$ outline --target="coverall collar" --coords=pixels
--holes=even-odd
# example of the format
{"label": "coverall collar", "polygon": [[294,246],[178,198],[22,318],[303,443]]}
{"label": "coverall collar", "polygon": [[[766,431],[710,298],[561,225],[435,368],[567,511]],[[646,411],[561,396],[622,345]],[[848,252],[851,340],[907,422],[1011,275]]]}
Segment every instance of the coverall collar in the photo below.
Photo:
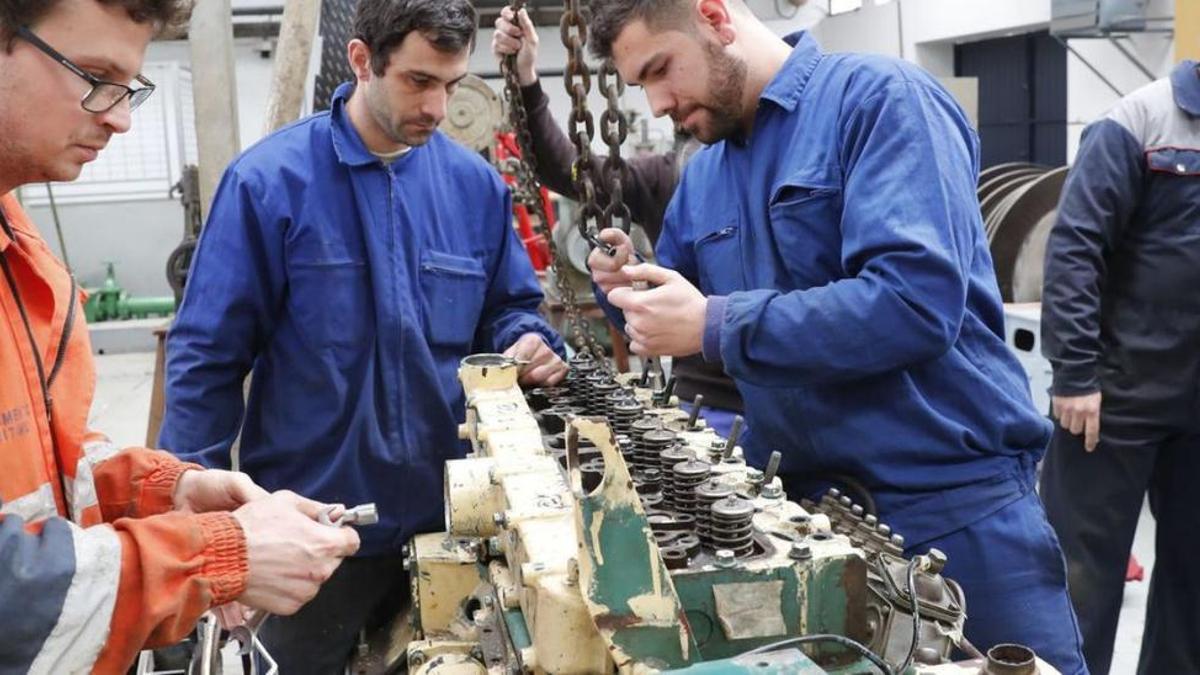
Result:
{"label": "coverall collar", "polygon": [[1193,116],[1200,117],[1200,68],[1200,62],[1193,60],[1185,60],[1176,66],[1171,73],[1171,77],[1174,99],[1179,108]]}
{"label": "coverall collar", "polygon": [[759,98],[772,101],[789,112],[794,111],[812,74],[823,54],[816,40],[807,31],[800,31],[788,35],[783,39],[794,49],[781,69],[768,84]]}
{"label": "coverall collar", "polygon": [[345,82],[337,88],[331,100],[331,124],[333,144],[338,161],[345,165],[355,167],[379,163],[379,159],[369,151],[350,119],[345,106],[355,88],[355,83]]}

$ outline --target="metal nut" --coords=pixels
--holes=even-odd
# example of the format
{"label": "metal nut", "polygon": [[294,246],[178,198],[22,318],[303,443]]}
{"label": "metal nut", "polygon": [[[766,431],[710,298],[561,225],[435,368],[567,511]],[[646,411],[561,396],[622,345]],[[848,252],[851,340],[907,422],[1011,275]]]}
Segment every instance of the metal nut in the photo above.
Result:
{"label": "metal nut", "polygon": [[927,554],[930,563],[929,570],[929,574],[940,574],[948,561],[948,559],[945,553],[935,548],[931,548]]}
{"label": "metal nut", "polygon": [[723,568],[728,568],[733,567],[736,563],[736,556],[732,550],[724,549],[720,549],[715,552],[716,566]]}
{"label": "metal nut", "polygon": [[810,546],[807,544],[799,542],[794,542],[789,552],[789,557],[796,560],[807,560],[812,558],[812,554]]}

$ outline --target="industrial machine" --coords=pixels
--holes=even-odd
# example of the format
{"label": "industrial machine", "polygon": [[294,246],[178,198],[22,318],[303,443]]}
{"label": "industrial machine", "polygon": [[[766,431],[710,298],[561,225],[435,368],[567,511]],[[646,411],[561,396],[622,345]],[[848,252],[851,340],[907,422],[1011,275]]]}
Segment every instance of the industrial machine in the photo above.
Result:
{"label": "industrial machine", "polygon": [[[521,364],[500,355],[474,355],[464,360],[459,373],[466,395],[466,420],[459,432],[473,447],[469,457],[448,462],[445,476],[446,532],[416,536],[405,551],[412,587],[413,639],[407,649],[408,670],[415,675],[549,673],[872,673],[947,674],[1056,672],[1023,646],[1005,644],[979,656],[961,636],[967,608],[961,588],[940,574],[947,559],[936,550],[909,560],[903,556],[903,538],[842,494],[831,490],[817,503],[789,501],[777,476],[778,454],[764,472],[745,464],[735,430],[725,439],[707,428],[702,416],[678,408],[669,383],[613,374],[591,357],[575,357],[563,387],[524,392],[516,385]],[[955,647],[977,655],[973,661],[950,663]]]}

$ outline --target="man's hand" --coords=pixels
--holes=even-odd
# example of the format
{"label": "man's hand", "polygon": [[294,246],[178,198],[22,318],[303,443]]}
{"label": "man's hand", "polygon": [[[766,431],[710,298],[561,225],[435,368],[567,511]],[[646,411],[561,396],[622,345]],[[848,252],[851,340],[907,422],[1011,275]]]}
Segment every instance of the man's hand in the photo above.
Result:
{"label": "man's hand", "polygon": [[650,290],[637,290],[627,287],[614,288],[607,296],[609,302],[624,312],[627,334],[631,340],[631,350],[641,356],[684,356],[701,352],[708,299],[689,282],[675,271],[649,264],[640,264],[625,268],[624,273],[631,282],[643,281],[651,286]]}
{"label": "man's hand", "polygon": [[564,379],[568,371],[568,366],[547,344],[540,334],[534,333],[527,333],[505,351],[504,355],[525,363],[518,381],[522,384],[529,386],[554,386]]}
{"label": "man's hand", "polygon": [[1102,395],[1100,392],[1081,396],[1052,396],[1052,411],[1054,416],[1063,428],[1074,435],[1084,434],[1084,445],[1087,452],[1092,452],[1098,444],[1100,429],[1100,414]]}
{"label": "man's hand", "polygon": [[236,600],[245,606],[280,615],[290,615],[314,597],[322,584],[331,576],[344,558],[357,552],[360,539],[353,528],[324,525],[316,521],[327,506],[303,498],[289,491],[281,491],[237,509],[232,513],[241,525],[247,541],[249,573],[245,592]]}
{"label": "man's hand", "polygon": [[239,602],[234,601],[211,609],[221,628],[225,630],[230,630],[238,626],[245,624],[253,611]]}
{"label": "man's hand", "polygon": [[516,72],[519,84],[523,87],[533,84],[537,79],[536,66],[539,38],[533,23],[525,9],[521,9],[514,21],[512,7],[504,7],[496,20],[492,43],[493,54],[502,62],[509,55],[516,54]]}
{"label": "man's hand", "polygon": [[635,257],[635,250],[631,239],[625,232],[617,228],[608,228],[599,233],[599,238],[604,242],[616,248],[618,253],[614,256],[610,256],[598,248],[591,251],[587,260],[587,264],[592,274],[592,280],[606,296],[615,288],[631,286],[631,280],[626,271],[626,267]]}
{"label": "man's hand", "polygon": [[181,474],[173,494],[174,506],[176,510],[193,513],[200,513],[216,511],[231,511],[253,501],[267,497],[268,493],[244,473],[219,470],[188,470]]}

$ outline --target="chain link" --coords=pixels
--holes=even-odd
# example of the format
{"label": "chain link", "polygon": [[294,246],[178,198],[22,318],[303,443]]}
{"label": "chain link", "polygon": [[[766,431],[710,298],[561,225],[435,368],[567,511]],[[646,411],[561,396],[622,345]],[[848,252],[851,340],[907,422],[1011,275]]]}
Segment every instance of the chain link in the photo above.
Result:
{"label": "chain link", "polygon": [[[516,72],[516,54],[505,57],[501,67],[505,82],[504,96],[508,105],[509,123],[516,138],[521,152],[520,160],[514,164],[517,188],[514,192],[514,200],[525,206],[535,219],[534,229],[547,243],[556,288],[566,316],[570,340],[578,353],[589,354],[606,369],[610,368],[604,350],[598,343],[580,309],[576,292],[569,282],[564,257],[559,251],[549,227],[549,220],[542,194],[542,188],[537,172],[537,162],[520,84]],[[594,207],[595,191],[589,177],[584,191],[579,192],[580,196],[590,195]],[[526,0],[512,0],[510,6],[515,14],[523,8]]]}
{"label": "chain link", "polygon": [[629,234],[631,224],[631,215],[623,196],[623,179],[625,171],[625,163],[621,156],[621,149],[625,142],[628,134],[628,120],[621,110],[619,98],[624,93],[625,85],[611,60],[606,60],[601,67],[599,81],[600,89],[606,100],[607,106],[600,119],[601,135],[608,148],[608,155],[603,166],[604,176],[609,194],[609,201],[603,215],[604,227],[617,227]]}

